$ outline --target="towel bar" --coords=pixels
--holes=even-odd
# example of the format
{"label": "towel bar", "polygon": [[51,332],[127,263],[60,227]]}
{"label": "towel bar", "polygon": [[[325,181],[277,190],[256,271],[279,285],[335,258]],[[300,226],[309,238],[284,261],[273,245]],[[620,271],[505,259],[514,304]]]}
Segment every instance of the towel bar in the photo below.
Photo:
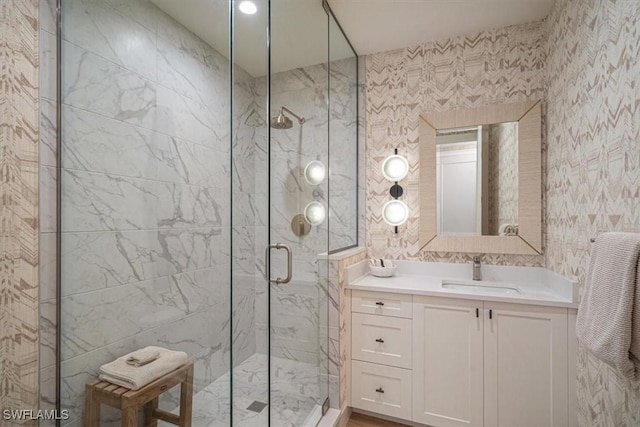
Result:
{"label": "towel bar", "polygon": [[[140,408],[144,407],[145,426],[157,426],[157,421],[161,420],[182,427],[190,427],[192,419],[193,377],[193,361],[184,365],[137,390],[132,390],[96,379],[86,384],[85,393],[85,427],[100,427],[100,405],[104,404],[121,410],[122,414],[121,427],[138,427],[138,412]],[[180,411],[178,415],[158,409],[159,395],[180,383]]]}

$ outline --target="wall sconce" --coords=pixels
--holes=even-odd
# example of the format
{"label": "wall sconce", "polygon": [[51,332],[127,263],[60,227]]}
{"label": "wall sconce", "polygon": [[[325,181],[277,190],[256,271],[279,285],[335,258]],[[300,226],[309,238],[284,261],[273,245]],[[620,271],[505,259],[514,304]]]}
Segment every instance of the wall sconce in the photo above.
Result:
{"label": "wall sconce", "polygon": [[324,205],[317,201],[313,201],[308,203],[304,210],[304,216],[307,221],[313,226],[317,226],[323,223],[325,219],[326,215],[326,211]]}
{"label": "wall sconce", "polygon": [[397,148],[395,154],[388,157],[383,161],[382,168],[382,172],[384,177],[388,180],[396,183],[401,180],[405,178],[408,174],[409,168],[408,162],[405,157],[397,154]]}
{"label": "wall sconce", "polygon": [[304,177],[307,182],[311,185],[316,186],[321,184],[325,180],[326,176],[326,167],[321,161],[317,160],[313,160],[307,164],[304,170]]}
{"label": "wall sconce", "polygon": [[394,149],[394,154],[386,158],[382,164],[382,173],[385,179],[395,183],[390,189],[390,195],[395,199],[386,203],[383,207],[382,212],[383,220],[388,224],[395,227],[395,233],[398,234],[398,226],[403,224],[407,221],[409,213],[407,205],[402,201],[397,199],[403,195],[403,188],[397,183],[406,177],[409,171],[409,165],[406,158],[398,154],[398,150]]}
{"label": "wall sconce", "polygon": [[312,226],[317,226],[323,223],[326,218],[326,210],[323,204],[317,201],[312,201],[305,206],[304,213],[294,216],[291,222],[291,229],[296,236],[301,237],[310,233]]}
{"label": "wall sconce", "polygon": [[382,209],[383,213],[383,218],[386,223],[396,228],[396,234],[397,232],[397,227],[405,222],[408,218],[408,208],[406,204],[402,201],[398,200],[393,200],[386,202]]}
{"label": "wall sconce", "polygon": [[[309,234],[312,226],[317,226],[324,222],[326,215],[326,210],[323,204],[317,201],[313,201],[307,204],[302,214],[298,214],[294,216],[291,222],[291,228],[294,234],[299,237]],[[320,185],[326,178],[326,167],[320,160],[313,160],[308,163],[304,169],[303,175],[308,184],[315,186]],[[317,191],[322,194],[319,188],[314,191],[314,197]]]}

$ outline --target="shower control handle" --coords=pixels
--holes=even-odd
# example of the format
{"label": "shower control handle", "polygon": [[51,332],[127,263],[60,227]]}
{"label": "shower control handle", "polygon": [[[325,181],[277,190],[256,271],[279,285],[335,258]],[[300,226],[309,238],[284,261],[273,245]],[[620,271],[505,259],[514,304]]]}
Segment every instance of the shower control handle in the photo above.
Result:
{"label": "shower control handle", "polygon": [[285,250],[287,253],[287,275],[284,279],[279,277],[275,279],[268,278],[270,283],[281,284],[286,284],[290,282],[292,278],[292,253],[291,249],[287,244],[278,243],[274,245],[270,245],[266,248],[265,255],[265,272],[269,272],[269,268],[270,253],[271,249],[281,250]]}
{"label": "shower control handle", "polygon": [[379,388],[375,390],[378,393],[384,394],[384,391],[382,387]]}

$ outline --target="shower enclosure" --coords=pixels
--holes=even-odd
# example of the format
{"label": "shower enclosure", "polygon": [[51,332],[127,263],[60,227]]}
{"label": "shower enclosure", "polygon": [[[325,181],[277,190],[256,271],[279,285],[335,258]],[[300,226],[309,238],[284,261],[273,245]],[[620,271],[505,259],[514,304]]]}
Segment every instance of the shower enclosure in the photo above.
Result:
{"label": "shower enclosure", "polygon": [[[84,385],[97,375],[100,365],[150,344],[185,351],[195,364],[193,426],[315,426],[329,406],[329,382],[328,253],[357,244],[357,58],[326,4],[318,0],[255,0],[249,3],[222,0],[60,0],[59,48],[58,227],[57,365],[58,403],[71,414],[61,425],[83,426]],[[161,408],[176,411],[180,399],[177,389],[162,394]],[[120,412],[103,407],[101,425],[119,425]]]}

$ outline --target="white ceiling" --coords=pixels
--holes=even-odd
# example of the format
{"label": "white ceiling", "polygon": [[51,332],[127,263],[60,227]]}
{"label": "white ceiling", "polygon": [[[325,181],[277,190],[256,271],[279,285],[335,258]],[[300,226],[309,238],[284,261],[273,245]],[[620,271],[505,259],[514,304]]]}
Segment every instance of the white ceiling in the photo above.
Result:
{"label": "white ceiling", "polygon": [[[280,0],[271,2],[271,68],[273,73],[327,62],[327,42],[328,38],[327,17],[320,0]],[[190,30],[226,57],[229,57],[229,0],[151,0],[158,7]],[[251,0],[256,4],[258,11],[253,15],[247,15],[235,10],[233,27],[234,39],[234,62],[253,76],[261,76],[267,73],[266,37],[268,0]],[[354,55],[348,45],[332,37],[331,59],[335,60]],[[337,32],[333,31],[332,36]]]}
{"label": "white ceiling", "polygon": [[429,41],[543,19],[550,11],[555,0],[328,0],[333,12],[359,55],[374,53],[400,48]]}
{"label": "white ceiling", "polygon": [[[554,0],[328,0],[335,15],[358,54],[362,55],[404,47],[428,41],[543,19],[552,8]],[[271,0],[271,68],[273,73],[326,62],[327,40],[327,19],[320,0]],[[225,56],[229,58],[229,0],[150,0],[156,5]],[[253,0],[259,10],[253,15],[246,15],[236,10],[234,16],[234,62],[253,76],[264,76],[267,71],[266,36],[268,0]],[[339,33],[332,25],[331,60],[349,57],[352,53],[347,43],[339,40]]]}

